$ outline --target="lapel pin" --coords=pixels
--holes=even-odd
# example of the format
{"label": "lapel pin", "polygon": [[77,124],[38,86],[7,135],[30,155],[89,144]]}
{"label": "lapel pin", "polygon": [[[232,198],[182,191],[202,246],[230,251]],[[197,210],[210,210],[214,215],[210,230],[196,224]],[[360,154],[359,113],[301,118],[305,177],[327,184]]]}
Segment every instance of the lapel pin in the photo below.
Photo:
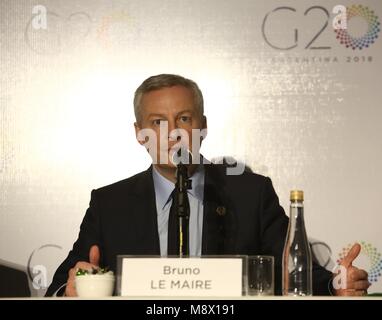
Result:
{"label": "lapel pin", "polygon": [[225,216],[226,212],[226,208],[223,206],[218,206],[216,209],[216,213],[220,216]]}

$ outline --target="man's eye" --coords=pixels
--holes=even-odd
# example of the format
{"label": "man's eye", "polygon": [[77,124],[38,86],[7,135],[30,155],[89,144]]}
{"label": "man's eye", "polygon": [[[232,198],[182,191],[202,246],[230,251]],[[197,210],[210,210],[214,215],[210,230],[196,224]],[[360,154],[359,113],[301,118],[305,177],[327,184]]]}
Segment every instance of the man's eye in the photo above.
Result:
{"label": "man's eye", "polygon": [[187,116],[181,116],[180,119],[181,122],[185,123],[186,122],[190,122],[191,121],[191,117]]}
{"label": "man's eye", "polygon": [[154,121],[153,119],[153,124],[156,125],[158,125],[159,126],[163,120],[161,119],[155,119]]}

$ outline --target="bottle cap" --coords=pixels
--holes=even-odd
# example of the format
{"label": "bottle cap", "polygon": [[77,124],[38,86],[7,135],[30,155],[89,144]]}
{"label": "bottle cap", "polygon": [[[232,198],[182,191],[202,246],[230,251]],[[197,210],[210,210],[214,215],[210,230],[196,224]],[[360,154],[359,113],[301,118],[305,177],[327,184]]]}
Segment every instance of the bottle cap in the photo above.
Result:
{"label": "bottle cap", "polygon": [[304,201],[304,195],[303,191],[299,190],[292,190],[290,193],[290,201],[298,201],[300,202]]}

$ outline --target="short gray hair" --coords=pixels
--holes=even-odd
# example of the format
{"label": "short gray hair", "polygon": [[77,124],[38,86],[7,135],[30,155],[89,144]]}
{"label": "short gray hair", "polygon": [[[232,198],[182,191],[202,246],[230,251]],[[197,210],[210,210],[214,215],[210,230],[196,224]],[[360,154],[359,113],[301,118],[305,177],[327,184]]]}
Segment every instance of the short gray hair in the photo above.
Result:
{"label": "short gray hair", "polygon": [[194,98],[195,107],[197,108],[201,118],[204,114],[204,102],[202,93],[198,86],[195,82],[191,80],[178,75],[170,74],[160,74],[158,75],[152,76],[143,81],[141,85],[136,89],[134,97],[134,110],[136,121],[139,122],[141,114],[141,102],[143,95],[147,93],[152,91],[175,86],[182,86],[191,90]]}

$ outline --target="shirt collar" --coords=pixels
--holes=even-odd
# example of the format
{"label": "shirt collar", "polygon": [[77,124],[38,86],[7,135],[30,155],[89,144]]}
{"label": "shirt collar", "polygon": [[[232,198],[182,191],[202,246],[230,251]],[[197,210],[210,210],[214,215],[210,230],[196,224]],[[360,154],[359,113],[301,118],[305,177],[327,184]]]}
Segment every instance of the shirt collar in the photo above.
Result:
{"label": "shirt collar", "polygon": [[[169,199],[171,194],[175,187],[174,183],[161,175],[154,166],[152,172],[156,198],[157,205],[158,203],[160,209],[163,210]],[[204,193],[204,165],[199,165],[194,173],[190,178],[192,181],[192,188],[188,191],[192,196],[196,198],[203,203]]]}
{"label": "shirt collar", "polygon": [[166,178],[161,175],[153,165],[153,171],[152,169],[154,186],[155,189],[156,201],[159,206],[158,209],[163,210],[171,194],[175,187],[175,184]]}
{"label": "shirt collar", "polygon": [[204,171],[204,167],[203,165],[199,165],[194,173],[190,178],[192,181],[192,189],[188,192],[200,201],[203,202],[204,196],[204,175],[205,177]]}

